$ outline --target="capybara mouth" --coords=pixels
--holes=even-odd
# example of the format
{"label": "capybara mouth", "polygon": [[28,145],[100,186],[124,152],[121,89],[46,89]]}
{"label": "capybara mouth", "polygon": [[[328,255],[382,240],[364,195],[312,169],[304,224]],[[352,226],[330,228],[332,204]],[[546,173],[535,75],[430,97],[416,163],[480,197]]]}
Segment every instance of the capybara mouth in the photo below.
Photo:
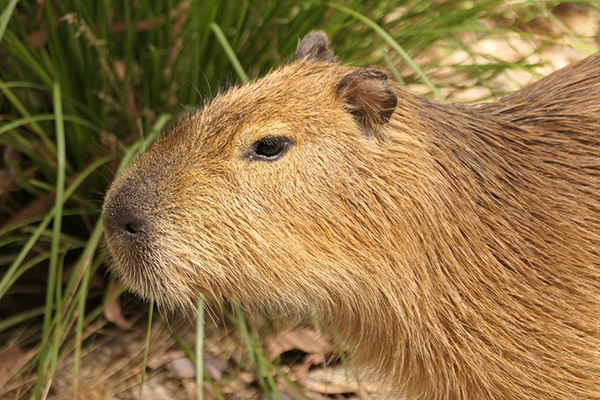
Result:
{"label": "capybara mouth", "polygon": [[114,262],[111,267],[119,277],[122,282],[136,294],[145,299],[154,299],[163,309],[192,309],[200,293],[213,294],[213,289],[206,282],[202,274],[206,269],[194,256],[194,252],[182,238],[185,234],[176,234],[182,227],[174,227],[161,207],[161,196],[149,174],[137,172],[135,177],[124,175],[108,192],[103,206],[102,217],[105,230],[106,241]]}
{"label": "capybara mouth", "polygon": [[102,212],[102,217],[107,244],[115,262],[112,267],[123,282],[134,292],[143,298],[154,299],[168,307],[174,302],[190,296],[183,294],[185,287],[180,285],[177,275],[179,270],[165,253],[165,248],[161,243],[165,242],[164,225],[160,209],[160,197],[154,181],[148,174],[134,173],[132,168],[113,185],[106,196]]}
{"label": "capybara mouth", "polygon": [[[169,253],[168,246],[157,245],[155,241],[161,241],[161,236],[149,237],[145,231],[142,235],[137,233],[131,234],[125,227],[122,232],[115,233],[108,228],[106,232],[106,240],[114,261],[111,268],[128,288],[137,295],[144,299],[154,299],[160,307],[168,310],[183,309],[189,310],[193,308],[196,300],[200,293],[211,293],[211,288],[201,286],[201,279],[189,271],[201,270],[190,263],[187,258],[174,256]],[[162,242],[168,243],[167,239]]]}

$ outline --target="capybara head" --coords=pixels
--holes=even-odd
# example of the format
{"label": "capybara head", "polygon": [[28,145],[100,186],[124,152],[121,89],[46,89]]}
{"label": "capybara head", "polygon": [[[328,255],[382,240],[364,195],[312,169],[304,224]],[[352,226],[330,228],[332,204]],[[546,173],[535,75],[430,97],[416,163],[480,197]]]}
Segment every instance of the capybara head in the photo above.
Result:
{"label": "capybara head", "polygon": [[195,301],[199,293],[270,303],[311,307],[316,300],[333,304],[336,292],[357,291],[352,275],[358,258],[366,261],[373,257],[369,247],[381,245],[385,211],[376,198],[384,195],[364,177],[390,174],[374,170],[378,157],[387,157],[376,149],[385,140],[387,126],[398,100],[388,84],[386,73],[375,69],[354,70],[333,63],[324,35],[314,34],[298,49],[297,60],[255,83],[231,90],[218,96],[213,103],[182,119],[169,134],[156,144],[115,183],[107,195],[103,215],[108,243],[119,264],[118,273],[134,291],[170,306]]}
{"label": "capybara head", "polygon": [[254,82],[218,95],[212,103],[181,119],[178,125],[118,178],[107,194],[102,217],[118,275],[133,291],[170,308],[193,305],[199,294],[239,301],[258,308],[306,319],[316,316],[339,340],[355,345],[355,359],[380,376],[398,394],[426,399],[465,399],[600,398],[600,56],[593,56],[497,102],[478,106],[435,103],[405,91],[378,69],[347,67],[336,62],[322,33],[312,33],[301,42],[293,61]]}

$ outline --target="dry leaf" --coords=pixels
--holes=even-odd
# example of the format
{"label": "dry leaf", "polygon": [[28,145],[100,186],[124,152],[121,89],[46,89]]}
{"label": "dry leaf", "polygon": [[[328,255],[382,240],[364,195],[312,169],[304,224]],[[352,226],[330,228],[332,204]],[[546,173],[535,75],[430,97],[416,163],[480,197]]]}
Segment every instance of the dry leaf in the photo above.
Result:
{"label": "dry leaf", "polygon": [[371,394],[377,393],[379,394],[386,393],[386,388],[381,385],[377,385],[367,381],[359,381],[356,376],[351,373],[348,369],[343,366],[335,366],[316,369],[310,371],[304,385],[307,390],[326,395],[346,394],[363,393],[367,392]]}
{"label": "dry leaf", "polygon": [[29,35],[29,40],[33,47],[37,48],[45,46],[48,41],[48,35],[46,31],[40,29],[32,32]]}
{"label": "dry leaf", "polygon": [[576,4],[565,2],[566,3],[561,3],[552,9],[553,13],[578,36],[595,37],[600,30],[600,14]]}
{"label": "dry leaf", "polygon": [[210,359],[204,359],[204,368],[207,372],[213,381],[219,381],[222,379],[224,372],[228,367],[228,363],[225,360],[212,358]]}
{"label": "dry leaf", "polygon": [[185,357],[185,352],[180,349],[174,349],[176,350],[171,350],[157,356],[152,357],[148,359],[147,363],[147,367],[153,370],[155,370],[163,366],[164,366],[172,361],[180,358]]}
{"label": "dry leaf", "polygon": [[281,400],[294,400],[293,397],[292,397],[285,393],[277,391],[276,396],[275,396],[272,394],[267,395],[266,393],[263,393],[261,397],[260,396],[260,400],[270,400],[275,397],[275,398],[279,398]]}
{"label": "dry leaf", "polygon": [[196,378],[196,369],[194,364],[190,358],[186,357],[182,357],[169,362],[166,366],[170,373],[170,376],[174,378]]}
{"label": "dry leaf", "polygon": [[[306,400],[307,398],[306,394],[302,391],[298,391],[298,389],[293,387],[284,379],[278,379],[277,383],[277,387],[280,395],[285,394],[289,398],[293,400]],[[326,397],[320,396],[315,393],[309,398],[312,400],[317,400],[326,399]]]}
{"label": "dry leaf", "polygon": [[113,66],[114,64],[114,70],[118,80],[122,82],[125,78],[126,72],[126,68],[125,63],[121,60],[115,60]]}
{"label": "dry leaf", "polygon": [[13,373],[23,364],[20,360],[22,360],[25,356],[20,347],[14,345],[5,349],[0,355],[0,386],[4,385],[10,378]]}
{"label": "dry leaf", "polygon": [[295,368],[295,374],[298,382],[303,383],[307,379],[309,370],[313,365],[324,364],[326,360],[324,354],[309,354],[303,359],[302,363]]}
{"label": "dry leaf", "polygon": [[[120,297],[117,297],[113,300],[107,304],[103,311],[104,317],[109,321],[120,328],[126,330],[130,329],[134,324],[124,318],[120,304]],[[108,297],[109,297],[118,289],[118,285],[114,285],[109,292]]]}
{"label": "dry leaf", "polygon": [[33,201],[19,211],[19,212],[3,225],[3,227],[7,227],[22,221],[28,219],[40,216],[46,214],[51,208],[55,201],[55,197],[54,193],[49,193]]}
{"label": "dry leaf", "polygon": [[356,393],[359,391],[359,386],[357,381],[350,376],[345,368],[341,367],[331,367],[324,369],[317,369],[310,371],[304,384],[307,389],[318,393],[330,395]]}
{"label": "dry leaf", "polygon": [[254,375],[248,372],[242,371],[236,375],[235,378],[229,381],[224,385],[220,386],[219,388],[222,394],[233,394],[239,392],[243,389],[245,389],[248,385],[254,381]]}
{"label": "dry leaf", "polygon": [[302,329],[296,329],[282,333],[272,340],[269,340],[266,345],[268,355],[272,359],[274,359],[285,352],[293,350],[299,350],[309,354],[324,354],[332,351],[332,346],[321,334],[311,329],[304,328]]}

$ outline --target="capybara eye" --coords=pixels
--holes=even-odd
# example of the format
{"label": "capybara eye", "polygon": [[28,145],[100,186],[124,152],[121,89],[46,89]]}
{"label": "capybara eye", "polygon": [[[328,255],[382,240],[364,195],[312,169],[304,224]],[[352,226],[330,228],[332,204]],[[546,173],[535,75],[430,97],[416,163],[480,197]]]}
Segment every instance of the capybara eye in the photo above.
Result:
{"label": "capybara eye", "polygon": [[249,158],[253,160],[255,159],[267,161],[272,161],[276,160],[286,153],[292,144],[291,140],[289,138],[281,136],[267,136],[255,142],[248,150],[245,155]]}

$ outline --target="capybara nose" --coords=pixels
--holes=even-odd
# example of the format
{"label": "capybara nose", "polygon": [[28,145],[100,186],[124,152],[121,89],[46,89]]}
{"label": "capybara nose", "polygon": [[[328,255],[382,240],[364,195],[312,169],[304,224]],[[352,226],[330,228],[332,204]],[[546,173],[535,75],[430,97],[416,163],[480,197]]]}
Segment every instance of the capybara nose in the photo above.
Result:
{"label": "capybara nose", "polygon": [[129,207],[123,206],[112,206],[109,204],[106,208],[103,215],[105,228],[109,234],[123,237],[126,240],[133,240],[141,238],[146,234],[149,226],[147,219],[142,216],[140,211],[133,210]]}
{"label": "capybara nose", "polygon": [[109,240],[135,241],[140,240],[150,235],[152,214],[149,205],[154,203],[156,196],[155,190],[153,190],[151,182],[126,179],[122,184],[110,189],[106,197],[102,212],[102,218],[106,234]]}

